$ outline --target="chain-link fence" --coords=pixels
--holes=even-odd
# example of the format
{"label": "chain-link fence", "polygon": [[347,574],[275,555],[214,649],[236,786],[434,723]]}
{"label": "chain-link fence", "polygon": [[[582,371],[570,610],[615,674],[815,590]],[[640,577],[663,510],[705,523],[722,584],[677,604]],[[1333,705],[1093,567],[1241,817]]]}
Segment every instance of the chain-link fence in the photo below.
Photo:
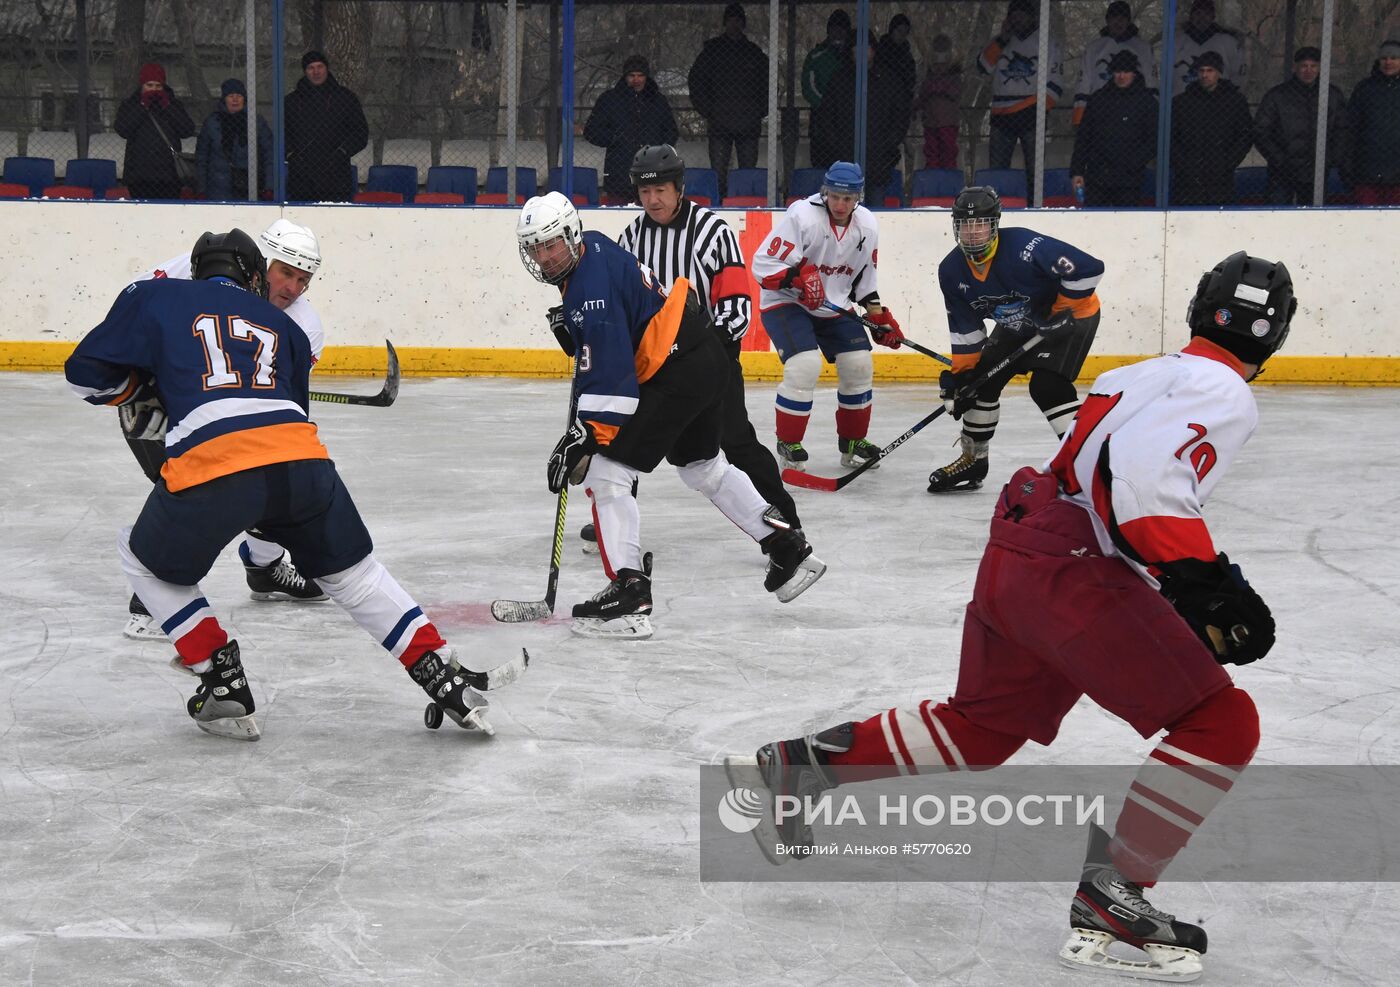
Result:
{"label": "chain-link fence", "polygon": [[[252,5],[165,0],[0,0],[0,155],[6,192],[173,198],[505,204],[550,187],[566,191],[583,204],[618,204],[633,198],[626,169],[637,147],[663,141],[675,144],[687,164],[686,194],[713,204],[778,205],[815,191],[832,160],[858,160],[867,171],[867,203],[879,207],[946,205],[965,183],[995,184],[1007,204],[1110,207],[1390,202],[1400,196],[1400,43],[1398,0],[1198,0],[1145,4],[1083,0],[934,3],[821,4],[424,3],[365,0],[257,0]],[[1326,117],[1324,149],[1317,142],[1319,115]]]}

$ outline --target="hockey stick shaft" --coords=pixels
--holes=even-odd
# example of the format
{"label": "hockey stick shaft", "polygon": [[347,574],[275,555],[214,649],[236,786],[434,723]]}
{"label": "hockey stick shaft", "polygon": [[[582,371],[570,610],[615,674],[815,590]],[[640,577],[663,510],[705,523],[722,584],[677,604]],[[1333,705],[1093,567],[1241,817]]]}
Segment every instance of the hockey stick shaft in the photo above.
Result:
{"label": "hockey stick shaft", "polygon": [[[875,465],[931,422],[947,411],[946,404],[937,408],[879,451],[876,456],[840,478],[822,477],[791,469],[782,470],[782,479],[791,485],[830,492],[840,490]],[[1020,357],[1040,343],[1044,337],[1037,333],[1028,338],[1024,343],[969,385],[970,389],[976,390],[1006,371]]]}
{"label": "hockey stick shaft", "polygon": [[[876,335],[886,331],[886,327],[881,326],[851,310],[842,308],[827,300],[823,305],[830,310],[853,316],[859,320],[867,330]],[[929,357],[947,366],[952,366],[952,361],[949,357],[927,348],[907,338],[901,339],[901,344],[921,354]]]}
{"label": "hockey stick shaft", "polygon": [[370,395],[345,394],[335,392],[313,391],[309,393],[309,399],[323,402],[378,407],[387,407],[393,404],[398,394],[401,378],[399,361],[393,345],[386,338],[385,342],[388,358],[388,369],[385,382],[378,394]]}

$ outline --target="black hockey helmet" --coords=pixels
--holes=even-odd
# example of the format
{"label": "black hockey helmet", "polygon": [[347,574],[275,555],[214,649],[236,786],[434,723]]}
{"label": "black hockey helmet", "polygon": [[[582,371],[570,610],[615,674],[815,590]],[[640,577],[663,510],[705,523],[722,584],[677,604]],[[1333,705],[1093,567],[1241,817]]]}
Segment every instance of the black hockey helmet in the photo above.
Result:
{"label": "black hockey helmet", "polygon": [[957,241],[966,256],[973,261],[980,261],[990,254],[996,243],[1001,215],[1001,200],[996,190],[989,186],[972,186],[963,189],[957,196],[952,207],[952,218]]}
{"label": "black hockey helmet", "polygon": [[192,279],[199,280],[217,277],[228,278],[263,297],[267,296],[267,275],[266,260],[256,241],[249,234],[235,227],[225,234],[203,233],[191,252]]}
{"label": "black hockey helmet", "polygon": [[1231,255],[1203,275],[1188,306],[1187,321],[1193,335],[1208,339],[1230,352],[1244,362],[1261,365],[1284,344],[1297,306],[1290,274],[1284,264],[1250,256],[1241,250]]}
{"label": "black hockey helmet", "polygon": [[683,194],[685,163],[674,147],[668,144],[643,146],[635,155],[630,166],[629,173],[632,185],[637,186],[673,182],[679,192]]}

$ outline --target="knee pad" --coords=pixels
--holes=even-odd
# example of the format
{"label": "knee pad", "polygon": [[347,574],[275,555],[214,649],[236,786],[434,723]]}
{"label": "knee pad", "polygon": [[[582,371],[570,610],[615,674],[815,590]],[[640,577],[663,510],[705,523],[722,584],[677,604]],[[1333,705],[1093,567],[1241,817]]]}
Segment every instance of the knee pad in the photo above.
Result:
{"label": "knee pad", "polygon": [[819,350],[808,350],[793,355],[783,363],[783,378],[779,389],[791,397],[810,401],[821,372],[822,358]]}
{"label": "knee pad", "polygon": [[589,468],[585,483],[588,495],[597,503],[632,496],[638,471],[601,454],[595,454]]}
{"label": "knee pad", "polygon": [[1259,743],[1260,731],[1257,708],[1248,693],[1233,685],[1210,696],[1168,727],[1168,735],[1163,741],[1219,765],[1240,766],[1249,764]]}
{"label": "knee pad", "polygon": [[838,353],[835,362],[838,379],[838,392],[851,394],[860,393],[871,390],[873,386],[873,361],[871,351],[866,350]]}
{"label": "knee pad", "polygon": [[722,454],[707,460],[697,461],[678,467],[678,474],[687,487],[711,499],[719,491],[729,464]]}

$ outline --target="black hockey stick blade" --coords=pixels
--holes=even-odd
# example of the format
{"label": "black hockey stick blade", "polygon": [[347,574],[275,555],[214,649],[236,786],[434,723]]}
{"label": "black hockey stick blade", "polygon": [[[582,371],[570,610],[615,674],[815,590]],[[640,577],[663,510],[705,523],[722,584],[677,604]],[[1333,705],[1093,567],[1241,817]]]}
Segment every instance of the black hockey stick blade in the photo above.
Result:
{"label": "black hockey stick blade", "polygon": [[[844,309],[827,300],[823,306],[833,311],[854,316],[859,320],[867,330],[876,336],[885,331],[883,327],[856,313],[851,310]],[[952,361],[949,357],[927,348],[905,337],[901,342],[901,346],[906,346],[914,351],[931,358],[947,366],[952,366]]]}
{"label": "black hockey stick blade", "polygon": [[567,484],[559,493],[556,508],[556,518],[549,574],[545,599],[538,601],[497,600],[492,602],[491,611],[493,618],[500,622],[513,623],[538,621],[546,619],[552,615],[554,609],[562,557],[568,495]]}
{"label": "black hockey stick blade", "polygon": [[522,647],[522,655],[486,671],[474,671],[463,668],[468,685],[479,691],[486,691],[503,687],[516,681],[523,676],[528,668],[530,659],[527,651]]}
{"label": "black hockey stick blade", "polygon": [[309,392],[309,399],[317,401],[364,406],[385,407],[392,406],[398,395],[401,377],[399,360],[392,343],[385,339],[388,358],[388,370],[385,382],[379,393],[375,395],[360,395],[331,392],[313,391]]}

